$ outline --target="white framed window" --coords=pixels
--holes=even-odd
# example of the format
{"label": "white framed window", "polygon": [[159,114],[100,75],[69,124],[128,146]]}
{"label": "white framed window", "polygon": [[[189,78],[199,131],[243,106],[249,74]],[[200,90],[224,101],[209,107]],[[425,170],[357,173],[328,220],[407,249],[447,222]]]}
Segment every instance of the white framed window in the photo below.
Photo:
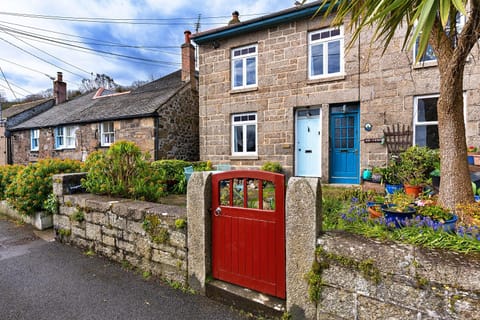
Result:
{"label": "white framed window", "polygon": [[343,75],[344,71],[344,41],[343,26],[336,28],[329,28],[311,32],[308,35],[309,50],[308,54],[309,66],[309,79],[315,79],[338,75]]}
{"label": "white framed window", "polygon": [[72,126],[59,126],[61,127],[56,127],[54,131],[55,141],[55,149],[75,148],[76,136],[75,131],[76,133],[76,128]]}
{"label": "white framed window", "polygon": [[257,85],[257,79],[258,65],[257,61],[258,57],[258,48],[256,44],[248,46],[232,49],[231,54],[231,59],[232,89],[240,89],[256,87]]}
{"label": "white framed window", "polygon": [[100,124],[100,142],[101,146],[109,146],[115,142],[114,127],[114,123],[115,122],[112,121],[108,122],[104,122]]}
{"label": "white framed window", "polygon": [[[428,44],[424,54],[419,60],[419,63],[432,62],[436,61],[437,59],[432,47]],[[465,23],[465,16],[459,13],[456,18],[457,32],[460,33]],[[414,45],[413,52],[413,61],[417,61],[416,60],[418,53],[419,39],[417,36],[417,38]],[[448,33],[450,28],[449,23],[447,23],[446,29]]]}
{"label": "white framed window", "polygon": [[428,96],[414,97],[414,125],[413,123],[414,131],[414,145],[427,146],[430,148],[435,149],[439,148],[438,124],[437,109],[438,95],[430,95]]}
{"label": "white framed window", "polygon": [[[435,93],[434,95],[430,95],[414,97],[413,133],[413,140],[415,145],[424,146],[434,149],[439,148],[438,120],[437,115],[437,106],[439,95]],[[466,122],[466,106],[467,104],[465,91],[463,97],[463,107],[464,119]]]}
{"label": "white framed window", "polygon": [[232,156],[246,156],[257,155],[257,117],[256,113],[246,113],[244,114],[236,114],[232,115]]}
{"label": "white framed window", "polygon": [[30,133],[31,147],[31,151],[38,151],[39,149],[39,129],[31,129]]}

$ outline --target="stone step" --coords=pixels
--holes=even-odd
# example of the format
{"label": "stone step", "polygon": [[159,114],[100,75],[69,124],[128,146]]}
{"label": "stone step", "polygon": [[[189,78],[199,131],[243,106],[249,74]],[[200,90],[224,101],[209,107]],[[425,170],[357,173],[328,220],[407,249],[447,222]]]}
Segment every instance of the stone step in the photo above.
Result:
{"label": "stone step", "polygon": [[212,280],[206,284],[206,295],[210,298],[224,304],[232,306],[237,309],[253,313],[254,315],[268,317],[281,317],[285,311],[285,301],[278,298],[261,293],[218,280]]}

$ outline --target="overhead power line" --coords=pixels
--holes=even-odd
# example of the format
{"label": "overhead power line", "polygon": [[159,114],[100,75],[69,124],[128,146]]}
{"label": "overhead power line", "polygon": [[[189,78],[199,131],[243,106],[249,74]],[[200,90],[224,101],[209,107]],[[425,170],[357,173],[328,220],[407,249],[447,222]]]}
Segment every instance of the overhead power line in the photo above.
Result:
{"label": "overhead power line", "polygon": [[[99,23],[118,24],[137,24],[160,25],[184,25],[186,21],[196,21],[197,17],[183,17],[161,18],[114,18],[92,17],[57,16],[55,15],[43,15],[22,13],[10,12],[0,12],[0,15],[39,19],[54,20],[77,22]],[[222,19],[222,20],[230,18],[230,16],[215,16],[211,17],[204,17],[203,20],[215,20]],[[265,15],[266,13],[256,13],[252,14],[244,14],[243,17],[248,17]],[[205,24],[225,24],[225,21],[215,23],[209,22]]]}
{"label": "overhead power line", "polygon": [[[123,44],[121,43],[103,40],[87,37],[76,35],[69,34],[46,29],[14,23],[3,21],[0,20],[0,25],[2,28],[6,28],[12,32],[16,32],[25,34],[32,37],[36,36],[56,40],[65,40],[65,36],[73,38],[82,39],[88,40],[93,42],[89,42],[74,40],[68,40],[76,43],[81,43],[89,45],[107,46],[114,47],[128,48],[148,50],[152,50],[164,53],[180,55],[176,53],[166,51],[156,50],[159,49],[178,49],[178,46],[162,46],[140,45]],[[5,23],[12,25],[21,27],[29,29],[37,30],[60,35],[64,37],[59,38],[40,34],[9,27]]]}
{"label": "overhead power line", "polygon": [[20,41],[33,48],[49,56],[62,62],[63,63],[72,67],[87,74],[91,74],[92,73],[83,69],[64,60],[52,55],[49,53],[23,40],[18,37],[7,32],[7,33],[19,41]]}
{"label": "overhead power line", "polygon": [[[12,91],[13,94],[14,92],[14,96],[16,100],[18,98],[15,95],[15,93],[20,96],[25,97],[27,96],[23,94],[16,91]],[[10,88],[1,84],[0,83],[0,87],[1,87],[10,91],[11,91]]]}
{"label": "overhead power line", "polygon": [[55,79],[51,76],[43,72],[26,66],[19,64],[15,62],[13,62],[3,58],[0,58],[0,60],[4,61],[8,63],[12,64],[25,69],[31,71],[44,75],[52,80],[54,80]]}
{"label": "overhead power line", "polygon": [[8,87],[14,96],[16,100],[17,98],[15,92],[12,88],[5,75],[2,68],[1,67],[0,65],[0,70],[4,79],[8,86]]}
{"label": "overhead power line", "polygon": [[1,37],[0,36],[0,40],[1,40],[22,51],[44,62],[62,70],[70,73],[79,77],[79,78],[83,78],[83,76],[76,73],[72,71],[66,69],[55,64],[26,50]]}
{"label": "overhead power line", "polygon": [[[69,47],[85,50],[112,56],[135,60],[152,63],[157,64],[162,64],[169,65],[174,64],[179,65],[178,63],[174,63],[166,61],[157,60],[146,58],[130,56],[130,55],[121,54],[98,49],[94,49],[77,45],[62,41],[50,39],[40,36],[32,36],[32,38],[39,39],[54,43],[63,45]],[[28,33],[22,32],[16,32],[28,37],[29,37]],[[19,47],[9,42],[11,45]],[[0,38],[1,39],[7,42],[7,40]]]}

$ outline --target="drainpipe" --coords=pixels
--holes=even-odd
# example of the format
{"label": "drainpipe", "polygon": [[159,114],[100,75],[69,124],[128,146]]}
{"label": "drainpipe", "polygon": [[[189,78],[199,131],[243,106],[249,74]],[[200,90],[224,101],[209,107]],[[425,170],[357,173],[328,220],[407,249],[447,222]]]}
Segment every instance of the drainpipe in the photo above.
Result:
{"label": "drainpipe", "polygon": [[156,115],[156,116],[154,119],[154,161],[159,160],[159,123],[160,121],[158,115]]}

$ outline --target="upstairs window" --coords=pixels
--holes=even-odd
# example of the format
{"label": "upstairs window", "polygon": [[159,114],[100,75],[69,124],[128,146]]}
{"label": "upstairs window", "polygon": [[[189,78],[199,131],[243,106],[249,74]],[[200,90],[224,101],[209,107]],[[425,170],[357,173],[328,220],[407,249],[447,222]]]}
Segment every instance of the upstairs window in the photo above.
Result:
{"label": "upstairs window", "polygon": [[338,28],[333,28],[323,29],[309,33],[308,37],[309,47],[309,79],[315,79],[338,75],[343,75],[344,71],[344,44],[343,27]]}
{"label": "upstairs window", "polygon": [[75,144],[76,136],[75,131],[76,131],[75,127],[69,126],[62,126],[60,127],[56,127],[54,132],[55,140],[55,149],[75,148]]}
{"label": "upstairs window", "polygon": [[257,85],[257,57],[258,59],[257,44],[249,46],[233,49],[231,53],[232,69],[231,73],[232,75],[232,89],[240,89],[256,87]]}
{"label": "upstairs window", "polygon": [[101,146],[109,146],[115,142],[114,127],[114,122],[112,121],[110,122],[104,122],[100,124],[100,137],[101,141],[100,142]]}
{"label": "upstairs window", "polygon": [[38,151],[39,149],[39,129],[33,129],[30,131],[31,139],[31,151]]}
{"label": "upstairs window", "polygon": [[245,114],[237,114],[232,116],[232,156],[253,155],[257,155],[257,119],[255,113],[247,113]]}
{"label": "upstairs window", "polygon": [[[419,60],[419,63],[431,62],[435,62],[437,59],[432,47],[428,44],[424,54]],[[459,13],[458,12],[456,19],[456,23],[457,33],[460,33],[465,23],[465,16]],[[417,36],[417,38],[414,45],[413,52],[413,58],[415,62],[418,54],[419,39]],[[446,28],[447,33],[449,33],[450,29],[450,25],[448,22]]]}

